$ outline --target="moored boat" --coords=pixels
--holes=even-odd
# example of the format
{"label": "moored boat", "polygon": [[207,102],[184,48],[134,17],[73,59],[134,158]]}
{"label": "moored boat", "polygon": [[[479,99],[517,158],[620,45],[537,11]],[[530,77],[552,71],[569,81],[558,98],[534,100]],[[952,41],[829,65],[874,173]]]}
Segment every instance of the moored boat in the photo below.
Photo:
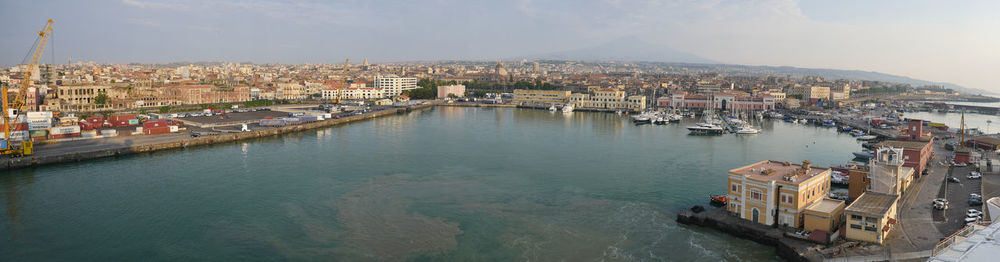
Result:
{"label": "moored boat", "polygon": [[713,205],[723,206],[727,205],[727,200],[726,195],[710,195],[710,203]]}

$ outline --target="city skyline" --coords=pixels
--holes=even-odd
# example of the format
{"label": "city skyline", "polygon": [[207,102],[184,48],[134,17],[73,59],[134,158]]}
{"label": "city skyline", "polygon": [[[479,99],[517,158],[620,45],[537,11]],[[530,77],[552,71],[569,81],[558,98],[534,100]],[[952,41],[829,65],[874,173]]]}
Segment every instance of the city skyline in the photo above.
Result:
{"label": "city skyline", "polygon": [[1000,54],[989,48],[1000,43],[1000,37],[990,33],[1000,22],[988,14],[998,4],[989,2],[940,3],[931,1],[823,3],[816,1],[694,2],[682,1],[543,1],[481,2],[445,1],[415,2],[383,1],[376,2],[264,1],[167,1],[111,0],[94,2],[50,1],[41,3],[5,2],[1,20],[9,27],[0,36],[5,66],[19,63],[30,44],[33,33],[48,17],[56,20],[52,56],[46,54],[44,62],[65,63],[68,57],[76,61],[120,62],[245,61],[260,63],[340,63],[346,56],[357,62],[365,57],[374,62],[429,60],[476,60],[530,56],[596,46],[622,38],[635,37],[649,43],[726,64],[786,66],[874,71],[999,92],[1000,88],[993,86],[990,72],[1000,64]]}

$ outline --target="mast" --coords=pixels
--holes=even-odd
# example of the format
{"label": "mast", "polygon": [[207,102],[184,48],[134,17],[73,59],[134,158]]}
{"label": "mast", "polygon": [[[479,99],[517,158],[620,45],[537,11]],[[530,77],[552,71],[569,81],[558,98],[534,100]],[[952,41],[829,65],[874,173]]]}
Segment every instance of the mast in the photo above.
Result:
{"label": "mast", "polygon": [[959,140],[960,149],[964,149],[964,140],[965,128],[964,115],[965,111],[963,108],[962,112],[961,117]]}

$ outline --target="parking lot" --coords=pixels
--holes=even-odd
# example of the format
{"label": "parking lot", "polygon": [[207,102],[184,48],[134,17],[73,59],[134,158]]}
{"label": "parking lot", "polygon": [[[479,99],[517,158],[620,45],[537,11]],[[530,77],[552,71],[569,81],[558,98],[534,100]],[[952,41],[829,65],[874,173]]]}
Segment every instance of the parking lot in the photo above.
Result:
{"label": "parking lot", "polygon": [[966,223],[965,219],[967,210],[971,208],[982,211],[982,205],[969,206],[970,194],[981,194],[982,184],[982,179],[971,179],[967,178],[971,172],[975,170],[975,166],[971,166],[961,167],[955,166],[950,169],[950,175],[958,179],[959,182],[953,182],[947,181],[943,183],[941,195],[949,201],[949,208],[944,211],[934,211],[936,225],[941,232],[954,232],[964,227]]}
{"label": "parking lot", "polygon": [[252,111],[254,112],[232,113],[228,113],[224,116],[220,115],[206,116],[194,116],[190,117],[174,118],[185,122],[194,122],[194,124],[215,124],[238,123],[243,123],[243,122],[259,120],[265,117],[283,117],[288,116],[288,112],[270,111]]}

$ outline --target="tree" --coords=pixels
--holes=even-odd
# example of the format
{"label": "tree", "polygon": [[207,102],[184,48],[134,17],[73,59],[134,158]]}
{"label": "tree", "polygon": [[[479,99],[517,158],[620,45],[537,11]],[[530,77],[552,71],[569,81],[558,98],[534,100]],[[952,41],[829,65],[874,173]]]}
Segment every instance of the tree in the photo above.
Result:
{"label": "tree", "polygon": [[453,93],[449,93],[448,96],[448,98],[455,99],[459,97]]}
{"label": "tree", "polygon": [[95,104],[100,105],[104,105],[108,103],[109,101],[108,97],[105,92],[99,92],[97,96],[94,99]]}
{"label": "tree", "polygon": [[164,113],[168,113],[170,111],[171,107],[169,106],[163,106],[159,108],[159,113],[164,114]]}

